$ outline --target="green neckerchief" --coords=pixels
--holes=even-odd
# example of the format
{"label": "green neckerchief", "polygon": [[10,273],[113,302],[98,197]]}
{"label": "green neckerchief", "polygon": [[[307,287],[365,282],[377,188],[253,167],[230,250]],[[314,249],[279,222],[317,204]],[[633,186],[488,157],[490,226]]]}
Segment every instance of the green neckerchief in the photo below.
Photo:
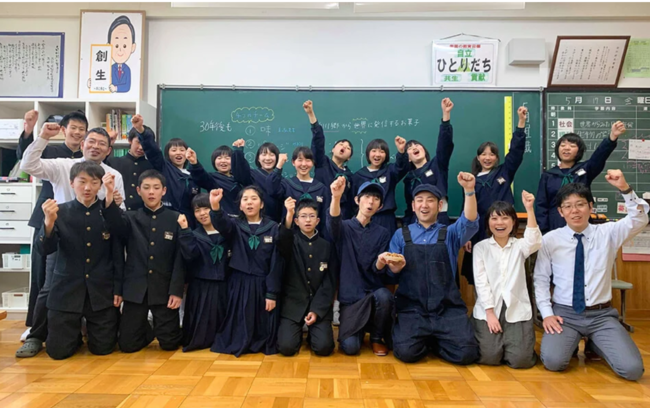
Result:
{"label": "green neckerchief", "polygon": [[224,247],[222,245],[216,244],[215,243],[210,251],[211,259],[212,257],[213,264],[215,264],[222,259],[224,251]]}
{"label": "green neckerchief", "polygon": [[272,229],[275,224],[273,222],[269,222],[263,226],[260,224],[255,233],[252,232],[249,226],[247,221],[243,220],[240,220],[240,225],[241,229],[251,235],[248,240],[248,245],[252,250],[256,250],[259,246],[260,242],[259,235],[260,235]]}

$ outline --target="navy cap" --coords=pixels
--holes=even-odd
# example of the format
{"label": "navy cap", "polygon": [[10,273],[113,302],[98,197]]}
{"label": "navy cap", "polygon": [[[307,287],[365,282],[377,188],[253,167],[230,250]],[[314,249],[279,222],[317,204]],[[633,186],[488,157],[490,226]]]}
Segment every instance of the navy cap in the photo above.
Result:
{"label": "navy cap", "polygon": [[413,197],[422,192],[428,192],[432,194],[440,200],[444,197],[444,194],[436,187],[430,184],[419,184],[413,191]]}
{"label": "navy cap", "polygon": [[361,194],[364,191],[369,189],[378,191],[382,195],[382,199],[385,193],[384,188],[378,183],[370,181],[367,181],[362,184],[358,190],[357,195],[357,196]]}

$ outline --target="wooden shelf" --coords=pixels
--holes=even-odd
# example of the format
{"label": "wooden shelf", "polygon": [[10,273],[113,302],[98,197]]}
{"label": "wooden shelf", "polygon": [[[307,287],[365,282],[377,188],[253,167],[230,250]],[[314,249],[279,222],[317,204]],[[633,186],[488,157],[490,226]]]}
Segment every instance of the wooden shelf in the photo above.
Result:
{"label": "wooden shelf", "polygon": [[28,268],[17,269],[5,268],[0,268],[0,273],[20,273],[29,272],[32,271]]}

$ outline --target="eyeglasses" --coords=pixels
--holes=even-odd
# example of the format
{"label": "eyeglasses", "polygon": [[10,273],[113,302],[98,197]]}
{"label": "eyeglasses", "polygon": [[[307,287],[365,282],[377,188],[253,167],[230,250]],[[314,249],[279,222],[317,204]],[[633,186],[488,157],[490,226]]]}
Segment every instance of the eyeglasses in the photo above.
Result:
{"label": "eyeglasses", "polygon": [[100,141],[93,139],[87,139],[86,144],[86,145],[90,146],[94,146],[96,145],[100,147],[108,147],[108,143],[104,141]]}
{"label": "eyeglasses", "polygon": [[302,214],[301,216],[300,214],[298,218],[302,220],[309,220],[316,219],[317,217],[317,215],[313,214]]}
{"label": "eyeglasses", "polygon": [[589,203],[585,201],[584,201],[573,204],[565,204],[560,207],[563,210],[572,210],[575,208],[579,210],[582,210],[588,207]]}

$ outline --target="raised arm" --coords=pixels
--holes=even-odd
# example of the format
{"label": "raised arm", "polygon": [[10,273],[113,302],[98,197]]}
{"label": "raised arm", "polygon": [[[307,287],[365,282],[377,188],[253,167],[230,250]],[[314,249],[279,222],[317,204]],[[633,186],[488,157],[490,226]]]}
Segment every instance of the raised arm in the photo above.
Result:
{"label": "raised arm", "polygon": [[626,128],[622,122],[618,121],[612,125],[610,135],[601,142],[585,164],[584,168],[587,173],[588,184],[590,185],[593,180],[602,172],[610,155],[615,149],[617,145],[617,141],[620,136],[626,132]]}
{"label": "raised arm", "polygon": [[330,235],[334,242],[338,242],[341,235],[341,212],[340,201],[345,189],[346,181],[343,176],[340,176],[333,181],[330,187],[331,193],[330,209],[328,219],[328,228]]}
{"label": "raised arm", "polygon": [[223,189],[214,189],[210,191],[211,217],[212,224],[223,237],[231,241],[236,232],[236,228],[235,221],[221,209],[220,202],[223,198]]}
{"label": "raised arm", "polygon": [[[50,139],[58,134],[60,130],[60,126],[55,123],[45,123],[42,128],[39,138],[30,145],[24,153],[21,163],[21,169],[32,176],[50,181],[56,183],[62,182],[58,169],[57,159],[42,159],[41,157]],[[65,175],[65,181],[68,181],[69,175]]]}
{"label": "raised arm", "polygon": [[522,201],[527,213],[527,227],[523,235],[523,239],[519,241],[522,245],[522,251],[525,258],[538,251],[542,243],[542,236],[537,224],[536,220],[534,207],[535,197],[530,193],[524,190],[522,193]]}
{"label": "raised arm", "polygon": [[24,119],[24,129],[21,135],[20,135],[16,152],[18,160],[21,160],[25,151],[29,145],[33,142],[34,138],[33,134],[38,118],[38,111],[34,110],[30,110],[25,114]]}
{"label": "raised arm", "polygon": [[248,186],[253,184],[253,180],[251,174],[251,169],[249,164],[245,157],[244,152],[245,141],[242,138],[233,143],[233,153],[231,159],[231,169],[233,177],[237,183],[238,183],[242,186]]}
{"label": "raised arm", "polygon": [[145,126],[141,115],[138,114],[133,116],[132,120],[132,124],[138,135],[138,138],[141,144],[147,158],[155,170],[162,172],[165,164],[163,153],[155,140],[155,135],[152,129]]}
{"label": "raised arm", "polygon": [[192,261],[198,257],[200,253],[198,247],[196,238],[194,234],[188,225],[188,222],[184,214],[180,214],[177,221],[180,227],[179,242],[181,254],[186,261]]}
{"label": "raised arm", "polygon": [[448,174],[450,159],[454,149],[453,138],[453,128],[450,122],[450,115],[454,105],[452,101],[448,98],[444,98],[441,103],[442,113],[442,121],[439,130],[436,152],[436,158],[440,171],[447,172]]}
{"label": "raised arm", "polygon": [[535,214],[537,223],[540,229],[544,233],[550,229],[549,222],[550,199],[547,195],[546,190],[546,183],[547,177],[545,172],[540,177],[537,194]]}
{"label": "raised arm", "polygon": [[406,140],[400,136],[396,136],[395,140],[395,144],[397,149],[396,160],[394,166],[392,167],[393,173],[393,182],[395,186],[401,179],[403,179],[410,170],[410,164],[408,160],[408,155],[406,152]]}
{"label": "raised arm", "polygon": [[115,175],[107,172],[102,179],[103,184],[106,190],[105,207],[103,214],[107,227],[112,234],[120,237],[125,243],[128,238],[131,226],[128,217],[120,209],[116,204],[114,200],[115,180]]}
{"label": "raised arm", "polygon": [[282,184],[282,178],[283,167],[287,160],[287,154],[281,153],[278,158],[278,161],[276,165],[276,169],[267,176],[265,182],[266,191],[268,191],[273,198],[278,199],[284,199],[285,195],[284,188]]}
{"label": "raised arm", "polygon": [[642,231],[648,224],[648,211],[650,207],[646,201],[637,197],[637,196],[626,180],[621,170],[608,170],[605,178],[612,186],[618,189],[624,198],[627,211],[627,215],[621,220],[617,222],[605,224],[601,226],[609,231],[608,237],[611,239],[612,247],[618,249],[627,240],[633,237]]}
{"label": "raised arm", "polygon": [[210,175],[198,161],[196,153],[192,148],[188,148],[185,153],[187,161],[191,164],[188,169],[193,180],[199,187],[209,191],[220,188],[215,181]]}
{"label": "raised arm", "polygon": [[327,162],[325,150],[325,135],[322,127],[318,122],[314,112],[312,100],[309,100],[303,103],[303,108],[307,114],[311,125],[312,136],[311,147],[315,160],[315,168],[320,168],[326,165]]}
{"label": "raised arm", "polygon": [[517,128],[513,134],[513,137],[511,141],[509,151],[505,158],[504,163],[506,170],[510,180],[514,179],[516,173],[523,161],[525,150],[526,135],[525,130],[526,118],[528,113],[527,108],[522,106],[518,108],[518,115],[519,119]]}
{"label": "raised arm", "polygon": [[463,212],[464,216],[470,221],[474,221],[478,218],[477,208],[477,204],[475,192],[475,177],[470,173],[460,172],[457,178],[458,182],[463,189],[465,196]]}

